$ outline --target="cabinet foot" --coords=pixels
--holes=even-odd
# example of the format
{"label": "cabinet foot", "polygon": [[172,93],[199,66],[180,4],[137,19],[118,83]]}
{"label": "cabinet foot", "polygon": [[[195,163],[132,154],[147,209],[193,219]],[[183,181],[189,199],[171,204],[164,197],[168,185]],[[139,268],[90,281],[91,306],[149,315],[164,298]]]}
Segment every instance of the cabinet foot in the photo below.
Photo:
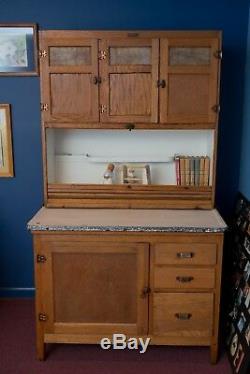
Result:
{"label": "cabinet foot", "polygon": [[42,341],[37,341],[37,359],[41,361],[44,361],[45,359],[45,343]]}
{"label": "cabinet foot", "polygon": [[210,348],[210,360],[211,364],[216,364],[218,360],[218,346],[217,344],[215,345],[211,345]]}

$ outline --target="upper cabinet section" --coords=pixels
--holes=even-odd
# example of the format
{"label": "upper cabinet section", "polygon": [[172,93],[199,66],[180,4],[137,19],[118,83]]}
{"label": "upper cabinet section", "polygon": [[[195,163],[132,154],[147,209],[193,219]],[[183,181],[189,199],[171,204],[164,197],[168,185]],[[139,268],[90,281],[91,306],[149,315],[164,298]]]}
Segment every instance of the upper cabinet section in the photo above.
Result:
{"label": "upper cabinet section", "polygon": [[193,125],[199,127],[212,127],[217,124],[219,108],[219,78],[221,51],[220,32],[155,32],[144,31],[140,32],[84,31],[41,31],[40,36],[40,61],[42,88],[42,105],[43,121],[55,126],[67,123],[78,127],[107,128],[154,128],[186,126]]}

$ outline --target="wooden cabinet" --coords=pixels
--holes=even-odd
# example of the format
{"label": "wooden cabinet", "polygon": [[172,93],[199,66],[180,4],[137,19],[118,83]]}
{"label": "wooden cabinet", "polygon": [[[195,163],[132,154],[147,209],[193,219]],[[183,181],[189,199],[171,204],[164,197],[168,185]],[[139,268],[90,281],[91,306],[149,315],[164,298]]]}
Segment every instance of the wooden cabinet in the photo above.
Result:
{"label": "wooden cabinet", "polygon": [[215,125],[218,119],[219,101],[218,93],[220,64],[221,42],[219,32],[150,32],[146,31],[136,32],[44,31],[40,32],[42,94],[42,103],[43,121],[48,122],[64,122],[83,126],[87,123],[92,123],[92,128],[107,125],[115,127],[119,124],[123,128],[131,124],[140,128],[150,128],[165,125],[188,124]]}
{"label": "wooden cabinet", "polygon": [[[44,359],[44,343],[99,343],[103,337],[112,338],[113,333],[123,333],[129,337],[150,337],[150,344],[182,345],[202,345],[211,347],[211,361],[216,363],[218,350],[218,332],[223,233],[225,225],[216,212],[205,211],[200,214],[196,211],[167,211],[89,210],[73,209],[43,209],[28,223],[34,237],[34,247],[36,290],[37,352],[39,359]],[[178,217],[180,228],[189,216],[190,226],[185,228],[186,232],[171,232]],[[216,230],[217,232],[204,233],[198,230]],[[193,232],[195,226],[198,232]]]}
{"label": "wooden cabinet", "polygon": [[[217,361],[222,247],[224,226],[214,211],[197,211],[214,207],[219,102],[219,89],[221,46],[221,33],[216,31],[40,31],[41,98],[44,176],[45,207],[86,209],[47,209],[30,226],[34,234],[36,290],[37,353],[39,359],[44,359],[44,343],[99,343],[102,337],[112,337],[112,333],[124,333],[131,337],[151,337],[151,344],[194,345],[211,346],[211,362]],[[136,167],[147,174],[122,179],[119,171],[130,170],[133,176]],[[113,174],[112,184],[105,184],[102,176],[110,163]],[[179,174],[177,160],[180,155],[186,166]],[[198,178],[194,178],[196,157],[202,166],[196,170]],[[100,208],[130,208],[119,212]],[[190,209],[176,212],[163,209]],[[185,174],[185,183],[179,183]],[[85,208],[98,208],[97,212]]]}

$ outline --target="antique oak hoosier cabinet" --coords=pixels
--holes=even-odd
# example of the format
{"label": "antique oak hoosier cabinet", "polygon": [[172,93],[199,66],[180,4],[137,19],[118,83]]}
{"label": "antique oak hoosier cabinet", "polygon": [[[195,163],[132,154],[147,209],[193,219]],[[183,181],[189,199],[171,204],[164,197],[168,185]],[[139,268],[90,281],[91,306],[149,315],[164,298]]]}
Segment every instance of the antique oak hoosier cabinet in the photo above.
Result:
{"label": "antique oak hoosier cabinet", "polygon": [[212,364],[217,362],[223,233],[227,227],[214,206],[216,177],[216,164],[219,104],[219,91],[221,51],[221,33],[216,31],[41,31],[39,35],[40,61],[42,130],[44,173],[44,206],[28,224],[34,238],[36,295],[37,354],[39,359],[44,360],[45,343],[99,343],[104,336],[112,339],[113,333],[122,333],[129,337],[151,337],[150,345],[201,345],[210,347]]}

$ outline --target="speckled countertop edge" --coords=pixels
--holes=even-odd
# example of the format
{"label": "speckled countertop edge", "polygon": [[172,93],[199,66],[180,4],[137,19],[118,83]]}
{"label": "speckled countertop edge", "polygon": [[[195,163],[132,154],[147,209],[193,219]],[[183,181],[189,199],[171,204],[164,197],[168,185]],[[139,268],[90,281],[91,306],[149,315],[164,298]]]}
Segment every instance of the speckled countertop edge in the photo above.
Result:
{"label": "speckled countertop edge", "polygon": [[201,232],[208,233],[215,233],[224,232],[227,230],[227,226],[218,228],[218,227],[212,228],[214,227],[159,227],[127,226],[58,226],[48,225],[50,226],[42,225],[31,225],[27,224],[27,229],[33,232],[36,231],[85,231],[89,232],[93,231],[106,232],[106,231],[113,232],[178,232],[203,233]]}

